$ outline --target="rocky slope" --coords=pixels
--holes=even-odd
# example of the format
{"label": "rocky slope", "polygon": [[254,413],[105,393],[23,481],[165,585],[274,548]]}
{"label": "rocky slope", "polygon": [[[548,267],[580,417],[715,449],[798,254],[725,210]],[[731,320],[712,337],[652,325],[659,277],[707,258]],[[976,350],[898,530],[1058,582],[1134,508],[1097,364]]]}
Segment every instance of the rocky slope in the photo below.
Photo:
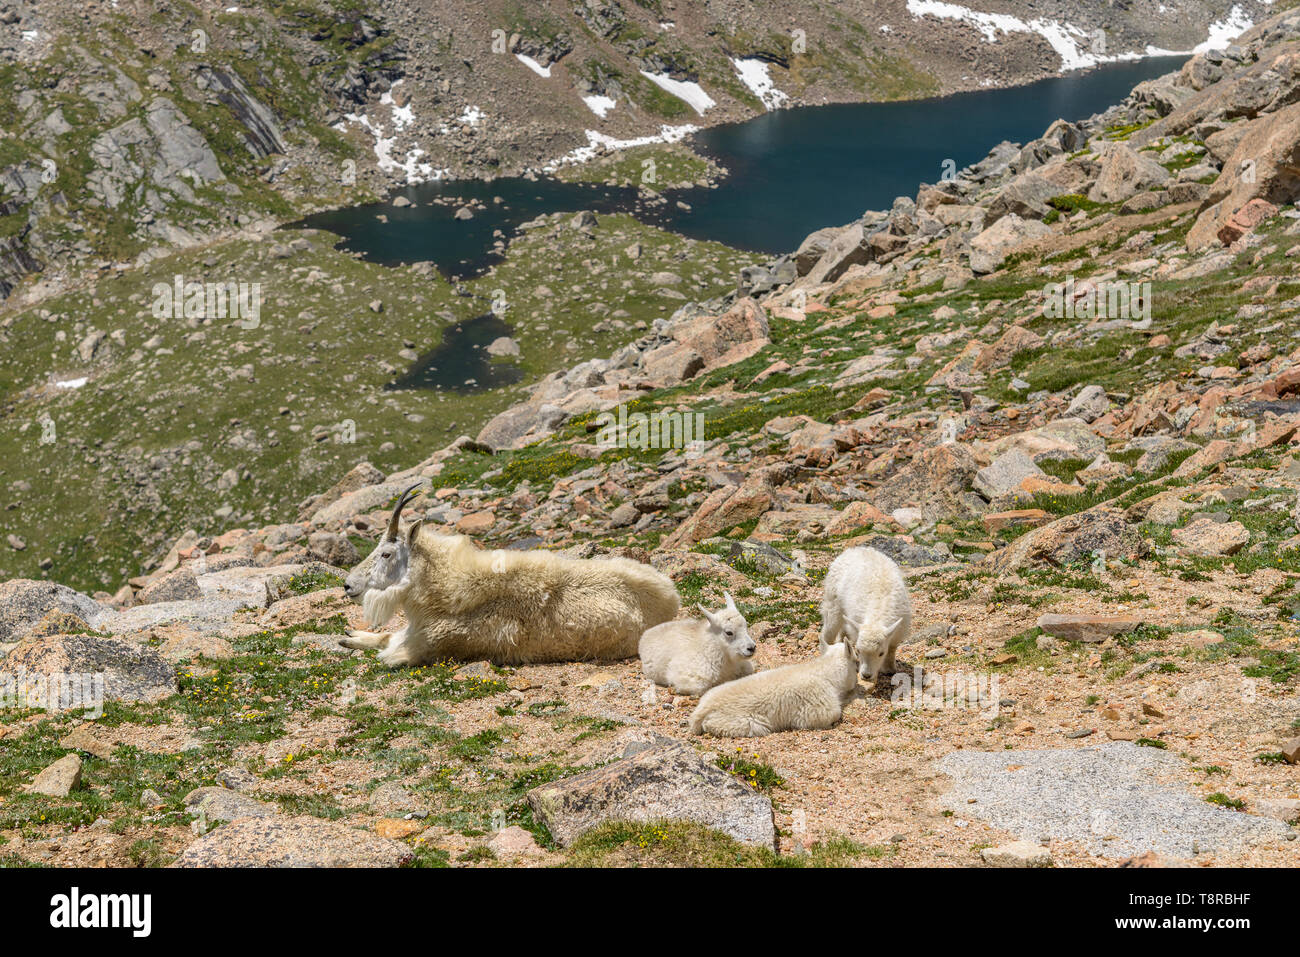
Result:
{"label": "rocky slope", "polygon": [[281,221],[323,206],[360,202],[396,184],[445,175],[494,175],[547,166],[577,151],[659,135],[663,127],[731,122],[779,105],[919,96],[1021,81],[1150,47],[1186,50],[1210,37],[1221,42],[1268,8],[1256,0],[1185,0],[1167,4],[1144,0],[1081,13],[1072,3],[1041,5],[1005,0],[992,14],[914,1],[678,4],[592,0],[373,3],[271,0],[239,6],[13,0],[0,18],[0,300],[42,273],[35,296],[105,262],[138,261],[269,218]]}
{"label": "rocky slope", "polygon": [[[1282,13],[1082,124],[1057,123],[1031,144],[999,144],[984,161],[745,273],[742,289],[685,306],[625,347],[550,375],[476,434],[390,469],[363,463],[274,524],[179,538],[157,566],[112,597],[26,580],[0,585],[0,677],[107,670],[105,716],[8,709],[0,724],[0,853],[15,863],[779,864],[1295,865],[1299,813],[1300,401],[1297,183],[1300,13]],[[898,682],[862,691],[838,727],[740,742],[688,740],[689,701],[643,685],[636,661],[499,668],[461,662],[395,673],[337,645],[342,628],[362,623],[337,577],[373,539],[397,493],[418,476],[430,481],[406,515],[470,535],[487,547],[541,547],[639,557],[672,575],[686,604],[734,595],[768,668],[815,654],[821,578],[832,557],[849,544],[873,544],[906,566],[917,622]],[[621,405],[625,413],[703,415],[703,439],[668,450],[601,430]]]}

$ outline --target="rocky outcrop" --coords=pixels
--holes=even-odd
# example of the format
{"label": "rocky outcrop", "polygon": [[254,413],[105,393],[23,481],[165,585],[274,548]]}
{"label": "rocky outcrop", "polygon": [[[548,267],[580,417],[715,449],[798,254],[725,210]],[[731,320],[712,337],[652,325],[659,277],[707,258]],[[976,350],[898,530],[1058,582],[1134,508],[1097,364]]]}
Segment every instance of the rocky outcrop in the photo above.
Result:
{"label": "rocky outcrop", "polygon": [[280,124],[272,110],[252,95],[236,73],[214,68],[201,68],[196,75],[196,84],[201,89],[211,90],[232,113],[245,130],[245,144],[252,155],[260,157],[287,152]]}
{"label": "rocky outcrop", "polygon": [[18,579],[0,583],[0,643],[17,641],[52,611],[78,616],[88,624],[97,624],[107,612],[98,602],[70,588],[54,582]]}
{"label": "rocky outcrop", "polygon": [[167,207],[161,190],[189,203],[198,202],[192,186],[224,181],[225,177],[215,154],[204,138],[169,98],[157,97],[147,105],[145,119],[133,118],[104,132],[91,145],[90,158],[94,165],[87,177],[87,186],[97,201],[112,210],[127,201],[160,212]]}
{"label": "rocky outcrop", "polygon": [[1140,534],[1128,524],[1122,513],[1108,506],[1098,506],[1092,509],[1064,517],[1026,533],[1006,548],[993,553],[990,560],[994,570],[1001,574],[1024,568],[1049,566],[1060,567],[1080,562],[1090,563],[1100,556],[1111,559],[1130,559],[1148,554],[1149,546]]}
{"label": "rocky outcrop", "polygon": [[0,676],[10,679],[19,697],[37,701],[58,702],[54,710],[91,707],[82,687],[85,677],[94,676],[94,694],[102,693],[104,701],[137,702],[155,702],[176,693],[178,688],[175,670],[153,650],[136,646],[120,640],[89,635],[56,635],[25,639],[0,662]]}
{"label": "rocky outcrop", "polygon": [[341,824],[308,817],[244,817],[222,826],[189,845],[173,864],[177,867],[348,867],[398,867],[410,862],[414,855],[407,845]]}
{"label": "rocky outcrop", "polygon": [[585,832],[607,821],[692,821],[729,835],[741,842],[775,848],[776,836],[770,799],[756,793],[678,741],[651,747],[614,763],[530,790],[527,800],[537,819],[544,823],[560,846],[568,846]]}

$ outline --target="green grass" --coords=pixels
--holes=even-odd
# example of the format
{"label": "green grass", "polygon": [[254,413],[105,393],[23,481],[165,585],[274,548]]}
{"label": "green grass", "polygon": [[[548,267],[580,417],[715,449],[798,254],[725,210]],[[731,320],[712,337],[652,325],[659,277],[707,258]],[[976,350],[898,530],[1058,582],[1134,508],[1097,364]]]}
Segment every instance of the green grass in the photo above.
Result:
{"label": "green grass", "polygon": [[568,851],[565,865],[574,867],[653,866],[728,868],[735,867],[848,867],[863,859],[880,859],[894,854],[893,847],[868,847],[839,836],[814,843],[806,855],[792,854],[778,855],[769,848],[741,844],[730,836],[696,824],[678,822],[668,823],[608,822],[582,835]]}
{"label": "green grass", "polygon": [[1205,800],[1210,803],[1232,810],[1240,811],[1245,809],[1245,804],[1244,800],[1231,798],[1221,792],[1215,792],[1206,796]]}
{"label": "green grass", "polygon": [[[490,273],[464,284],[472,293],[462,297],[444,280],[370,263],[332,249],[328,234],[292,233],[274,241],[306,240],[311,246],[283,260],[266,257],[266,245],[237,240],[212,250],[184,251],[14,313],[0,361],[0,393],[10,401],[0,416],[0,453],[8,462],[5,479],[41,488],[6,512],[6,529],[39,546],[0,553],[0,577],[45,577],[39,563],[49,558],[59,581],[89,592],[114,589],[155,562],[188,527],[206,535],[294,520],[301,500],[326,488],[360,460],[391,473],[446,444],[521,398],[523,385],[560,366],[607,355],[632,336],[631,324],[666,316],[673,303],[655,295],[648,278],[654,271],[676,270],[693,296],[707,298],[730,288],[737,270],[753,258],[717,244],[685,240],[619,215],[601,218],[592,238],[564,242],[553,255],[543,230],[523,235]],[[459,320],[480,314],[496,289],[505,289],[525,380],[519,387],[468,394],[386,388],[410,364],[397,355],[407,340],[423,351],[437,345],[448,314]],[[154,319],[152,286],[175,276],[262,283],[264,301],[260,326],[252,331],[219,322],[193,329],[184,321]],[[447,477],[469,484],[491,468],[503,467],[497,481],[512,489],[524,478],[542,486],[591,462],[543,448],[495,458],[468,451],[448,464]],[[113,343],[88,368],[72,351],[79,329],[123,330],[124,346]],[[28,386],[52,372],[92,379],[81,389],[34,395]],[[590,262],[607,263],[635,241],[644,250],[635,267],[599,275]],[[628,313],[622,324],[594,332],[596,303]],[[382,327],[358,321],[374,298],[386,303]],[[231,489],[218,489],[218,478],[232,468],[243,477]],[[44,419],[55,424],[54,442],[42,444]],[[355,423],[355,443],[341,442],[348,421]],[[159,351],[140,348],[154,336],[162,341]],[[545,284],[557,292],[550,298],[536,293]]]}
{"label": "green grass", "polygon": [[[737,748],[734,755],[724,754],[717,759],[717,766],[737,779],[757,790],[768,792],[785,784],[784,779],[768,764],[759,760],[753,760],[742,753],[742,749]],[[757,758],[756,753],[753,758]]]}

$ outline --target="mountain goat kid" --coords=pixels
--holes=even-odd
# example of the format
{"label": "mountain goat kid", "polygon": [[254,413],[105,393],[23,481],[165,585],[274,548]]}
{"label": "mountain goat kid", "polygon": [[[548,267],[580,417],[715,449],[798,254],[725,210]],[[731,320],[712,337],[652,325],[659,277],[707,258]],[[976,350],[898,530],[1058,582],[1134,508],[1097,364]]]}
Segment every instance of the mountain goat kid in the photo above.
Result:
{"label": "mountain goat kid", "polygon": [[746,620],[736,607],[730,594],[726,594],[726,607],[717,612],[709,612],[702,604],[698,606],[706,620],[672,621],[654,626],[642,635],[638,647],[643,673],[657,684],[671,688],[677,694],[699,696],[716,685],[753,673],[752,657],[757,646],[748,633]]}
{"label": "mountain goat kid", "polygon": [[882,671],[892,672],[895,666],[895,650],[910,634],[912,609],[907,587],[899,567],[887,556],[870,547],[855,547],[845,551],[831,563],[824,584],[824,595],[821,605],[822,622],[821,643],[823,648],[838,641],[842,635],[855,646],[862,679],[874,683]]}
{"label": "mountain goat kid", "polygon": [[385,534],[372,553],[352,570],[345,582],[345,595],[363,605],[367,621],[380,628],[400,609],[408,620],[405,628],[392,632],[349,631],[341,644],[354,649],[380,649],[379,660],[388,667],[413,666],[444,659],[473,660],[485,658],[499,665],[632,657],[639,637],[647,628],[675,618],[681,603],[672,581],[649,566],[624,558],[578,560],[542,551],[482,551],[465,535],[442,535],[414,521],[403,535],[399,533],[400,514],[418,483],[400,496]]}
{"label": "mountain goat kid", "polygon": [[842,718],[844,708],[854,696],[857,686],[857,664],[852,647],[845,642],[829,646],[818,658],[750,675],[715,687],[703,695],[691,718],[691,730],[697,734],[706,733],[720,737],[753,737],[786,730],[823,729],[831,727]]}

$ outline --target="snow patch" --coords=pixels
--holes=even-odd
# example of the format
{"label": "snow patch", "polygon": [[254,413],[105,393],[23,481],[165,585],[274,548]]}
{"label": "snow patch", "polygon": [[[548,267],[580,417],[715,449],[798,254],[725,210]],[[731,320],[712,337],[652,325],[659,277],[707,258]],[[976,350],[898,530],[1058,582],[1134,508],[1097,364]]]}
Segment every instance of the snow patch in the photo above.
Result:
{"label": "snow patch", "polygon": [[469,105],[457,120],[458,123],[476,128],[482,120],[486,118],[486,113],[477,106]]}
{"label": "snow patch", "polygon": [[977,29],[988,44],[996,42],[999,34],[1030,33],[1043,37],[1061,59],[1061,70],[1066,71],[1081,69],[1105,63],[1139,59],[1146,56],[1184,55],[1211,49],[1221,49],[1254,24],[1240,6],[1234,6],[1225,19],[1211,25],[1208,39],[1191,51],[1168,51],[1149,46],[1142,52],[1125,52],[1117,54],[1094,53],[1094,35],[1067,22],[1042,18],[1027,22],[1006,14],[985,13],[942,0],[907,0],[907,11],[918,19],[926,16],[963,22]]}
{"label": "snow patch", "polygon": [[551,77],[551,66],[544,67],[534,59],[525,55],[520,53],[515,53],[518,60],[540,76],[546,78]]}
{"label": "snow patch", "polygon": [[616,105],[616,101],[610,97],[599,95],[591,95],[582,97],[585,104],[597,115],[602,119],[606,118],[609,112],[614,109]]}
{"label": "snow patch", "polygon": [[631,139],[619,140],[595,130],[585,130],[588,146],[580,147],[542,167],[542,172],[551,173],[563,166],[588,162],[606,150],[616,150],[662,143],[669,144],[678,142],[691,134],[700,131],[693,123],[679,126],[663,125],[658,134]]}
{"label": "snow patch", "polygon": [[995,43],[999,34],[1034,33],[1044,38],[1061,59],[1061,70],[1073,70],[1119,59],[1085,51],[1091,46],[1092,36],[1072,25],[1054,20],[1039,19],[1027,22],[1010,15],[978,12],[962,6],[937,0],[907,0],[907,11],[917,18],[928,16],[964,22],[976,28],[987,43]]}
{"label": "snow patch", "polygon": [[88,381],[88,376],[74,379],[59,381],[54,382],[56,388],[71,390],[79,389],[85,386]]}
{"label": "snow patch", "polygon": [[715,101],[697,83],[690,81],[679,81],[666,74],[654,74],[641,70],[640,74],[670,94],[682,100],[695,109],[698,114],[702,115],[710,108],[716,105]]}
{"label": "snow patch", "polygon": [[[397,144],[398,134],[413,125],[416,119],[411,102],[403,107],[396,104],[392,91],[404,81],[399,80],[380,97],[380,104],[388,107],[393,128],[391,136],[383,125],[371,119],[368,115],[356,113],[347,114],[341,122],[335,124],[335,128],[344,131],[348,122],[355,123],[367,130],[375,139],[374,150],[378,168],[383,171],[403,174],[406,183],[411,185],[444,178],[450,172],[445,169],[435,169],[430,163],[420,161],[425,152],[417,146],[402,150]],[[399,152],[405,156],[400,162],[394,155]]]}
{"label": "snow patch", "polygon": [[1236,37],[1253,27],[1254,23],[1240,6],[1234,4],[1224,20],[1211,23],[1206,40],[1194,48],[1192,52],[1197,53],[1227,48]]}
{"label": "snow patch", "polygon": [[779,109],[789,105],[789,96],[776,88],[769,74],[769,63],[755,58],[733,58],[732,62],[736,69],[742,82],[756,95],[768,110]]}

